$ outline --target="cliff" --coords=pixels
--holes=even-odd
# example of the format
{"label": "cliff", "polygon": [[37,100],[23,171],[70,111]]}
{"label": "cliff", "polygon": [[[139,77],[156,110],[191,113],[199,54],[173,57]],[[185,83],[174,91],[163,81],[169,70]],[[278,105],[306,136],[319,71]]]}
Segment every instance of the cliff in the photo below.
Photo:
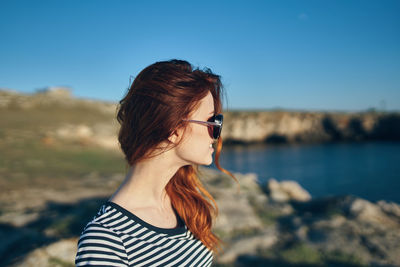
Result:
{"label": "cliff", "polygon": [[224,112],[224,128],[222,132],[222,136],[226,143],[300,143],[323,142],[346,141],[383,140],[400,140],[400,113],[378,113],[370,112],[350,113],[304,112],[274,111],[260,111],[256,112],[236,111]]}

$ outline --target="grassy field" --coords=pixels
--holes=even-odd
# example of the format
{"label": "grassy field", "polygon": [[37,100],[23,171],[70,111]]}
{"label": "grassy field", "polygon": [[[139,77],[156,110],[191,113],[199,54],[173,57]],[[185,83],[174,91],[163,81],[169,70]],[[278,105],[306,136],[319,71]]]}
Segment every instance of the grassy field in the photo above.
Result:
{"label": "grassy field", "polygon": [[122,153],[106,150],[80,142],[54,140],[46,142],[47,133],[65,124],[83,124],[91,126],[97,123],[115,123],[113,116],[84,107],[71,109],[59,107],[47,107],[27,110],[19,109],[0,109],[0,175],[1,183],[10,185],[15,184],[22,186],[42,178],[51,179],[57,184],[62,183],[62,178],[77,179],[93,172],[101,176],[107,176],[117,172],[124,172],[125,166]]}

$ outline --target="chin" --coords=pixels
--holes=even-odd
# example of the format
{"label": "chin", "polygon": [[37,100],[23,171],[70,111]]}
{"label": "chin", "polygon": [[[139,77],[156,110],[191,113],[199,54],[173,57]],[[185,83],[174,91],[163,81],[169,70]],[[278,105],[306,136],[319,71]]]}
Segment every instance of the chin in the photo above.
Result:
{"label": "chin", "polygon": [[208,166],[212,164],[212,159],[211,161],[205,164],[201,164],[207,166]]}
{"label": "chin", "polygon": [[204,164],[204,165],[208,166],[212,164],[213,162],[213,157],[211,156],[209,161],[206,162],[208,163]]}
{"label": "chin", "polygon": [[211,156],[210,155],[208,160],[200,161],[194,161],[191,163],[198,165],[203,165],[207,166],[211,165],[213,161],[213,157]]}

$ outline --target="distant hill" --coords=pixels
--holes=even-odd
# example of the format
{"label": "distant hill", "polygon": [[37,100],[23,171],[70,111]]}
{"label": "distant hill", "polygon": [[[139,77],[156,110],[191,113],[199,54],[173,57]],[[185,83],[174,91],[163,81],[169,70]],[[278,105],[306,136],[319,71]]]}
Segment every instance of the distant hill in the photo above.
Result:
{"label": "distant hill", "polygon": [[17,91],[8,89],[0,88],[0,108],[13,109],[25,109],[23,110],[34,108],[46,108],[50,107],[57,108],[57,106],[60,108],[83,107],[98,110],[104,113],[108,113],[113,114],[116,107],[116,103],[111,102],[87,99],[73,97],[71,90],[66,87],[46,87],[48,88],[39,89],[34,93],[30,94],[17,92]]}
{"label": "distant hill", "polygon": [[[275,110],[265,111],[250,111],[233,110],[224,112],[224,127],[221,135],[225,144],[272,143],[308,143],[346,141],[388,140],[400,140],[400,113],[376,112],[328,112]],[[87,99],[75,98],[68,88],[60,87],[41,89],[32,94],[25,94],[10,90],[0,89],[0,126],[3,132],[32,132],[47,140],[65,140],[81,142],[88,144],[99,145],[106,148],[118,149],[117,134],[119,125],[116,119],[117,103]]]}

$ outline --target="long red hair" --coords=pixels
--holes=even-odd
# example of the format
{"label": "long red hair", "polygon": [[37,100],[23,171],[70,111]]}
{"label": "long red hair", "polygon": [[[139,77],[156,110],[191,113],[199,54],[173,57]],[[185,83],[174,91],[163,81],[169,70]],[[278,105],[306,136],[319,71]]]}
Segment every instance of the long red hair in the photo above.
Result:
{"label": "long red hair", "polygon": [[[181,119],[188,118],[198,105],[200,101],[210,91],[213,97],[215,114],[222,113],[222,101],[223,89],[220,77],[207,68],[203,70],[196,68],[186,61],[173,59],[173,60],[157,62],[143,69],[136,77],[132,83],[126,95],[119,103],[117,118],[121,126],[117,137],[128,164],[131,166],[140,161],[159,155],[165,151],[158,146],[163,142],[167,142],[171,148],[179,144],[174,144],[167,139],[179,128],[186,129],[188,122]],[[190,231],[210,249],[218,253],[222,241],[211,230],[213,221],[218,214],[218,208],[214,199],[203,186],[198,177],[199,170],[197,165],[187,165],[180,168],[170,180],[165,189],[175,210],[185,222]],[[232,173],[222,168],[219,164],[219,157],[222,147],[222,137],[218,139],[215,155],[215,164],[219,170],[229,175],[238,182]]]}

